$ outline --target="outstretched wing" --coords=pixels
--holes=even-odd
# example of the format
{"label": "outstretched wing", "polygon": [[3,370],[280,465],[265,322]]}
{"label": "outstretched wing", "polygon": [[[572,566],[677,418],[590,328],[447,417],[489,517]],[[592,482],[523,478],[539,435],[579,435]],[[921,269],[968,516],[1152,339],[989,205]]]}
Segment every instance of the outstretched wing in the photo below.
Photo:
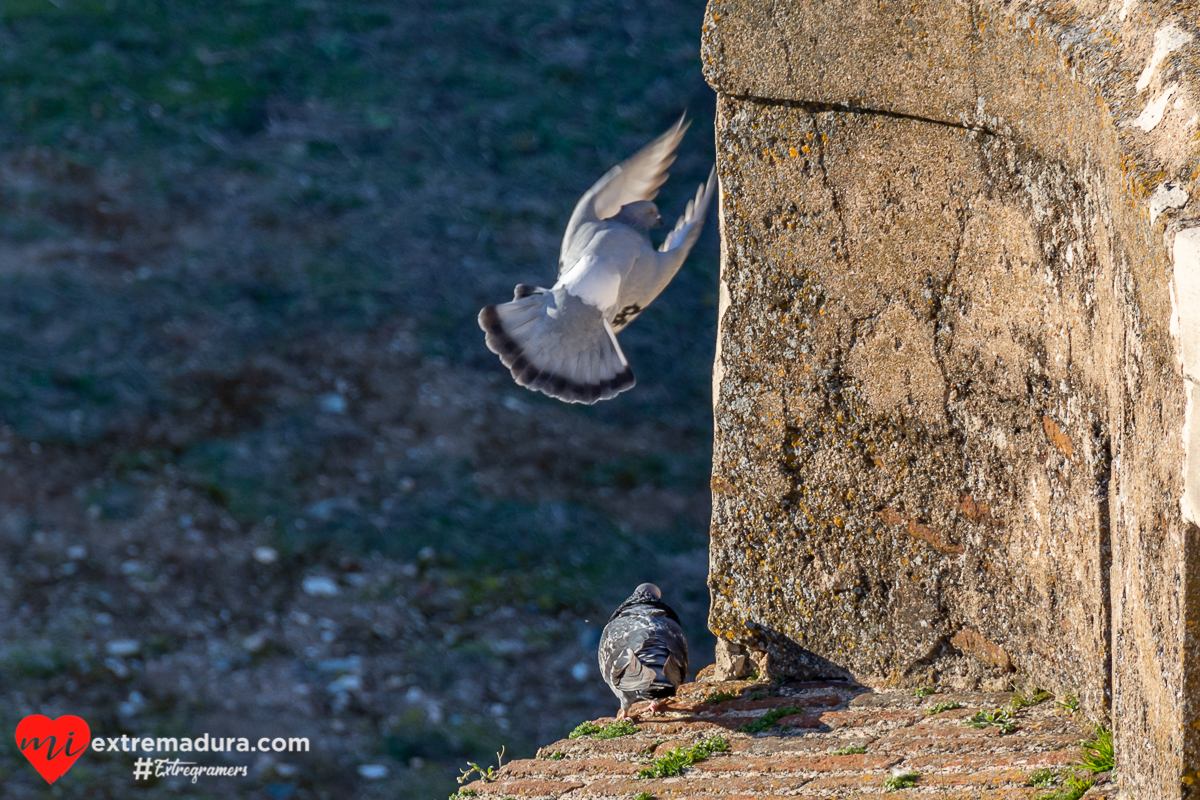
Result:
{"label": "outstretched wing", "polygon": [[682,256],[679,261],[683,261],[701,231],[709,204],[716,191],[718,184],[715,164],[707,181],[698,187],[695,199],[688,202],[684,213],[678,220],[674,228],[667,236],[658,250],[663,253],[675,253]]}
{"label": "outstretched wing", "polygon": [[635,154],[608,171],[577,202],[567,227],[560,251],[559,274],[574,260],[571,256],[579,226],[585,223],[606,219],[614,215],[626,204],[641,200],[653,200],[668,176],[667,170],[676,158],[675,152],[690,122],[684,114],[674,126]]}

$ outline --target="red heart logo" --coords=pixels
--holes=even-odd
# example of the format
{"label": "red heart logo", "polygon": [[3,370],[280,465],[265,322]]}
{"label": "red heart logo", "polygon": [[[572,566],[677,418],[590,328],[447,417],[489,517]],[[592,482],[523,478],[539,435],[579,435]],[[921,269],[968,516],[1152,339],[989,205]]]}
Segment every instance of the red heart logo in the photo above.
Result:
{"label": "red heart logo", "polygon": [[43,715],[26,716],[17,726],[15,737],[20,750],[40,774],[51,784],[68,771],[83,752],[88,748],[90,741],[90,727],[81,717],[70,715],[65,715],[53,720]]}

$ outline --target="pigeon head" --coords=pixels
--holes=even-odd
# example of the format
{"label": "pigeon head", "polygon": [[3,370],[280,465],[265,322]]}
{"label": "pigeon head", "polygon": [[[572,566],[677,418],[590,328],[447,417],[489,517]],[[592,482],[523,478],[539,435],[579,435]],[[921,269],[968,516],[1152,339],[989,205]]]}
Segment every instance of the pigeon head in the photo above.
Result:
{"label": "pigeon head", "polygon": [[648,608],[663,612],[674,621],[679,622],[679,618],[671,607],[662,600],[662,592],[656,585],[649,583],[642,583],[634,591],[618,608],[613,614],[610,621],[626,613],[647,613]]}
{"label": "pigeon head", "polygon": [[619,211],[612,219],[636,229],[646,231],[657,228],[663,225],[663,221],[656,204],[648,200],[640,200],[622,206]]}
{"label": "pigeon head", "polygon": [[662,594],[661,590],[655,585],[651,583],[643,583],[638,586],[630,597],[626,601],[626,603],[647,602],[651,602],[657,600],[661,600]]}

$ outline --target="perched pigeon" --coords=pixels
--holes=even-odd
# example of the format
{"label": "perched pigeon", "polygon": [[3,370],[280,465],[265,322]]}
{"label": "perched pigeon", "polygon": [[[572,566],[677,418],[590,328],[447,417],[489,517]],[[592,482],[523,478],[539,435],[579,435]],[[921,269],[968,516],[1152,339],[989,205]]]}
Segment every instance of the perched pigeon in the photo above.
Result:
{"label": "perched pigeon", "polygon": [[667,178],[667,168],[674,162],[676,149],[689,123],[682,116],[678,123],[626,161],[612,168],[581,197],[572,213],[561,247],[557,281],[551,289],[517,284],[512,302],[483,308],[477,318],[489,349],[497,354],[519,384],[567,402],[592,404],[634,387],[635,379],[615,336],[657,297],[679,270],[700,233],[708,206],[716,190],[715,167],[657,251],[647,232],[663,223],[653,199]]}
{"label": "perched pigeon", "polygon": [[674,695],[678,686],[685,680],[688,669],[688,650],[685,637],[676,614],[661,598],[661,591],[654,584],[644,583],[615,611],[602,632],[598,654],[599,667],[604,679],[620,701],[621,706],[618,718],[628,717],[631,704],[639,700],[651,700],[650,711],[657,712],[662,701]]}

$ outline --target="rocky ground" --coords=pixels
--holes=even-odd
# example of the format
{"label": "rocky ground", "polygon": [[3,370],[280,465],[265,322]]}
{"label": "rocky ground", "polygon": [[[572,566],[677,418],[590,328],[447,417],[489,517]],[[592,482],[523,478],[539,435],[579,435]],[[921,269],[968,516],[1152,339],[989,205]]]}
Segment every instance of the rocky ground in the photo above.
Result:
{"label": "rocky ground", "polygon": [[621,338],[640,385],[596,409],[562,405],[517,388],[485,346],[473,319],[481,305],[506,299],[515,283],[552,280],[560,235],[576,197],[609,166],[667,127],[687,107],[696,121],[659,202],[672,219],[712,165],[712,96],[699,74],[700,1],[625,2],[283,3],[90,0],[52,4],[31,0],[0,5],[0,728],[11,731],[26,713],[81,715],[99,736],[309,736],[310,753],[234,756],[202,762],[250,765],[248,778],[133,781],[133,756],[88,753],[51,790],[12,747],[0,750],[0,779],[6,797],[441,797],[467,762],[525,755],[614,706],[594,667],[594,647],[607,613],[641,580],[656,580],[686,620],[697,669],[712,659],[705,618],[711,427],[710,376],[716,305],[715,220],[677,281]]}

